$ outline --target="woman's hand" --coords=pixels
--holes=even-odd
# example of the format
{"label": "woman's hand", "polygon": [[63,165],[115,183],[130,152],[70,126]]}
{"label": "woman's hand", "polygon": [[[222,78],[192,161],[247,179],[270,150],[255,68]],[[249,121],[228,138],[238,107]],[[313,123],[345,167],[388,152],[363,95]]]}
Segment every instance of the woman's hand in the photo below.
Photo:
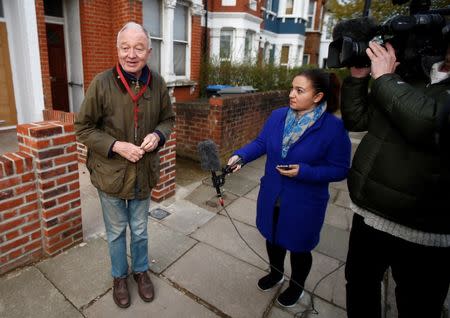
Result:
{"label": "woman's hand", "polygon": [[241,169],[242,165],[243,164],[236,164],[241,158],[237,155],[233,155],[233,156],[229,158],[227,165],[232,168],[231,170],[233,173],[236,172]]}
{"label": "woman's hand", "polygon": [[297,164],[292,164],[285,168],[281,168],[278,166],[276,166],[276,168],[281,175],[288,177],[294,177],[298,175],[299,171],[299,165]]}

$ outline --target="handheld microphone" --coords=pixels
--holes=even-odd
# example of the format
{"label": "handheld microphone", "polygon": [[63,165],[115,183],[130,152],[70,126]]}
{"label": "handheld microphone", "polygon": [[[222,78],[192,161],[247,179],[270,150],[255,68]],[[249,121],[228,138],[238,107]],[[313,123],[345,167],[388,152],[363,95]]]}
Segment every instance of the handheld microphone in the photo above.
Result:
{"label": "handheld microphone", "polygon": [[206,140],[199,143],[197,147],[199,155],[200,155],[201,167],[204,170],[211,171],[212,179],[213,186],[215,187],[218,199],[221,206],[225,206],[224,205],[223,199],[220,187],[224,185],[225,179],[225,174],[217,175],[216,172],[221,170],[220,162],[217,151],[217,147],[215,143],[211,140]]}

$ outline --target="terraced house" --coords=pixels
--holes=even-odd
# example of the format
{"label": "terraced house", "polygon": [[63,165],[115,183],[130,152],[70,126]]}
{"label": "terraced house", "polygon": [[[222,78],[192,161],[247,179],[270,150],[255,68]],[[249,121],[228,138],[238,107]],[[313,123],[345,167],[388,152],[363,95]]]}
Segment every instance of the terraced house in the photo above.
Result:
{"label": "terraced house", "polygon": [[144,24],[151,34],[153,51],[150,63],[152,68],[162,74],[168,84],[173,99],[179,102],[198,98],[201,56],[207,56],[218,61],[263,61],[292,67],[310,63],[318,64],[323,7],[321,0],[121,0],[0,0],[0,116],[0,129],[9,128],[17,124],[42,120],[42,109],[61,110],[67,112],[77,112],[89,83],[98,72],[113,66],[116,61],[115,35],[124,23],[131,20]]}

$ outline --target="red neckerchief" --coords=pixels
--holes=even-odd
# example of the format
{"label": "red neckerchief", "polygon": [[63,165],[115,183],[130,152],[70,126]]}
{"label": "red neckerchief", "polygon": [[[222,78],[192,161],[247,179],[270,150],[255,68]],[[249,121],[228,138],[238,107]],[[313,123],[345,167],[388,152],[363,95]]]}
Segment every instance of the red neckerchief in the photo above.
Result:
{"label": "red neckerchief", "polygon": [[135,95],[133,91],[130,87],[121,70],[121,69],[118,62],[116,65],[116,69],[119,75],[121,81],[125,87],[132,100],[134,104],[134,136],[135,142],[137,142],[137,138],[138,118],[138,102],[139,98],[143,95],[147,88],[150,82],[151,77],[151,73],[149,71],[149,77],[148,75],[147,81],[138,93]]}

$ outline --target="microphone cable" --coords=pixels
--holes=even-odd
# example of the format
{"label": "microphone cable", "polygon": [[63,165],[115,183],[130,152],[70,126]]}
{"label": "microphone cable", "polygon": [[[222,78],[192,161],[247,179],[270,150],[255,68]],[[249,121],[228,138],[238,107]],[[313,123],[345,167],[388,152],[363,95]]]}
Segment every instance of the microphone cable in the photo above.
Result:
{"label": "microphone cable", "polygon": [[[269,262],[262,256],[247,242],[239,231],[234,221],[223,204],[223,200],[221,203],[219,200],[219,203],[222,207],[235,230],[239,237],[251,251],[265,263],[268,265],[271,270],[273,269],[282,275],[287,279],[291,281],[296,285],[304,290],[305,290],[304,286],[292,279],[287,275],[277,269],[278,268],[271,267]],[[344,266],[347,262],[344,262],[338,266],[334,269],[325,275],[321,277],[314,287],[312,291],[308,292],[311,297],[311,308],[307,309],[303,311],[297,312],[294,314],[294,318],[301,318],[305,317],[309,313],[316,315],[320,313],[316,310],[314,303],[314,296],[319,297],[315,292],[320,283],[329,276],[337,271]]]}

